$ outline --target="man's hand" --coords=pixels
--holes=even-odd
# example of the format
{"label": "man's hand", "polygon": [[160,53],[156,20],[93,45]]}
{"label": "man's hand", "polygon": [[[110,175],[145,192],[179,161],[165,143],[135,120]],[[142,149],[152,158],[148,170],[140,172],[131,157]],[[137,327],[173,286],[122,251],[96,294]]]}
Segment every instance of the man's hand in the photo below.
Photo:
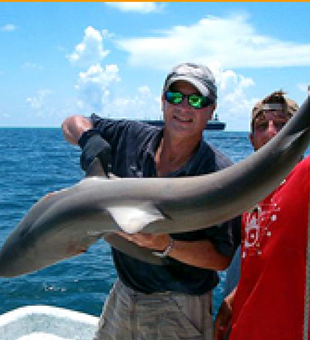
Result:
{"label": "man's hand", "polygon": [[142,233],[128,234],[124,232],[118,232],[118,234],[129,241],[134,243],[141,247],[162,251],[164,250],[169,246],[170,242],[170,236],[166,234],[144,234]]}
{"label": "man's hand", "polygon": [[230,330],[233,307],[233,303],[235,295],[236,289],[223,301],[223,302],[220,308],[215,321],[214,332],[214,340],[226,340]]}

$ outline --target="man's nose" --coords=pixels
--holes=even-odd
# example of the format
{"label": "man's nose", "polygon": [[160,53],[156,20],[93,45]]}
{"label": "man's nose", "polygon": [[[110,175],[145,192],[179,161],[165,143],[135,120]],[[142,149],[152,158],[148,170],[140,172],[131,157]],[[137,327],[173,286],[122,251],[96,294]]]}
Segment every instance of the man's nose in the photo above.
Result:
{"label": "man's nose", "polygon": [[273,121],[271,119],[268,123],[268,130],[267,132],[272,135],[276,135],[278,132],[278,130],[275,125]]}

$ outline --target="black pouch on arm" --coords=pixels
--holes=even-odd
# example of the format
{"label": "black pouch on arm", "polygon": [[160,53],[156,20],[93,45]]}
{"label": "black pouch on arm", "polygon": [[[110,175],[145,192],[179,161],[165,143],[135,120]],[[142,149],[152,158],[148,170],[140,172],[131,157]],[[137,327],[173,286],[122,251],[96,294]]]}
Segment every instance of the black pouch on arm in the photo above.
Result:
{"label": "black pouch on arm", "polygon": [[82,151],[80,158],[80,165],[83,170],[87,172],[89,166],[96,157],[100,160],[102,167],[106,174],[111,173],[112,161],[111,147],[109,143],[101,137],[99,129],[91,129],[84,132],[78,141],[78,145],[81,147]]}

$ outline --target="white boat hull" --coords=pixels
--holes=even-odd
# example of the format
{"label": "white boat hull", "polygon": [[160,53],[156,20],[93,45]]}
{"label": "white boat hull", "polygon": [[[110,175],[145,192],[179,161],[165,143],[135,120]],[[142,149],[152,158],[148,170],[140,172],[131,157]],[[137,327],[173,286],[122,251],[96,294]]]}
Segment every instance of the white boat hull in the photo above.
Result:
{"label": "white boat hull", "polygon": [[3,340],[90,340],[93,338],[99,319],[100,318],[83,313],[61,308],[41,305],[39,306],[30,306],[22,307],[6,313],[0,316],[0,339]]}

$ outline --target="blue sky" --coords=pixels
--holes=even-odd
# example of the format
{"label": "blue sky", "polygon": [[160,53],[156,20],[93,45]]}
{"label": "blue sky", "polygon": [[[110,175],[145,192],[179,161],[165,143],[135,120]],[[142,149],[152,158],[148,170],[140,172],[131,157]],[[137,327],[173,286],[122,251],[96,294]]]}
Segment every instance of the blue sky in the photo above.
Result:
{"label": "blue sky", "polygon": [[227,122],[227,131],[248,131],[250,111],[256,101],[275,90],[282,89],[300,104],[306,98],[308,85],[310,81],[310,3],[296,2],[145,2],[110,2],[0,2],[0,126],[18,126],[59,127],[66,116],[77,114],[87,115],[93,111],[103,116],[119,118],[145,119],[161,117],[160,97],[163,82],[167,72],[176,64],[187,61],[193,61],[208,65],[216,76],[219,91],[218,112],[220,119]]}

